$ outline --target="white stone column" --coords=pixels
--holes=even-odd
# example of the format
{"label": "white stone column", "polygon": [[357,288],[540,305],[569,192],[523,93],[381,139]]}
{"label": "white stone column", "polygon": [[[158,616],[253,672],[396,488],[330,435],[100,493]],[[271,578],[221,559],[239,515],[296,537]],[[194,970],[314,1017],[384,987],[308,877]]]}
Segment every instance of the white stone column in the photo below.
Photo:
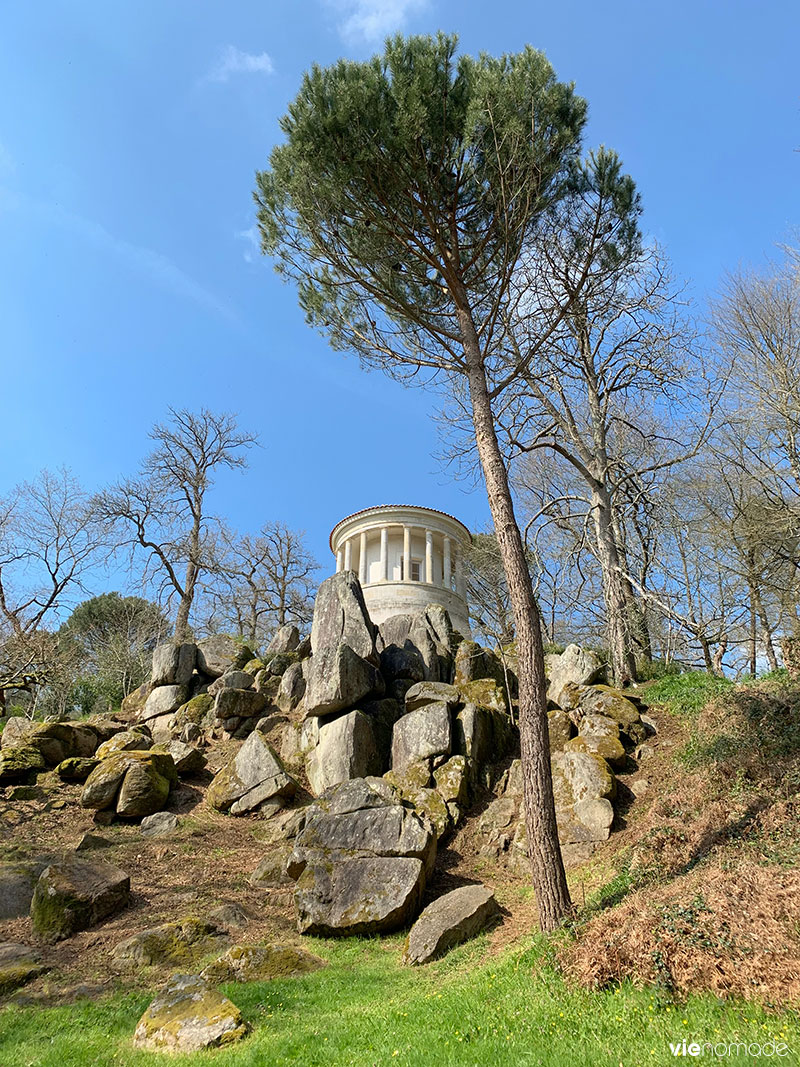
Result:
{"label": "white stone column", "polygon": [[463,565],[463,552],[459,545],[456,556],[455,565],[456,591],[459,596],[466,600],[466,592],[464,580]]}
{"label": "white stone column", "polygon": [[403,580],[407,582],[411,581],[411,532],[410,527],[403,525]]}
{"label": "white stone column", "polygon": [[433,565],[433,532],[429,529],[425,529],[425,536],[426,551],[425,558],[425,580],[427,584],[434,584]]}
{"label": "white stone column", "polygon": [[344,554],[344,570],[351,570],[352,556],[352,542],[349,538],[345,543]]}
{"label": "white stone column", "polygon": [[339,548],[336,554],[336,571],[337,573],[343,570],[344,564],[344,556],[343,549]]}
{"label": "white stone column", "polygon": [[359,550],[359,579],[362,585],[367,583],[367,536],[366,531],[362,531],[360,535]]}
{"label": "white stone column", "polygon": [[380,575],[382,581],[387,581],[389,576],[388,573],[388,528],[384,526],[380,532]]}
{"label": "white stone column", "polygon": [[452,586],[451,549],[451,541],[450,537],[445,535],[443,546],[443,584],[446,589],[451,590]]}

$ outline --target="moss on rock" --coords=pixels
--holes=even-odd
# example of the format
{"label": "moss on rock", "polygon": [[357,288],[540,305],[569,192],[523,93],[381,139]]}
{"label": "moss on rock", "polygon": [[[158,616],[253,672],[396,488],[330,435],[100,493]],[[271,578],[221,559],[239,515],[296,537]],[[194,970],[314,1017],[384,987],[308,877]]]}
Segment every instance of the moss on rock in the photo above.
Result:
{"label": "moss on rock", "polygon": [[201,977],[212,983],[266,981],[278,978],[295,977],[318,970],[326,965],[326,961],[304,949],[291,946],[270,944],[266,945],[238,945],[231,948],[222,957],[206,967],[201,973]]}
{"label": "moss on rock", "polygon": [[197,975],[175,975],[156,997],[142,1016],[136,1028],[133,1043],[135,1047],[159,1051],[189,1052],[214,1047],[224,1047],[245,1037],[250,1029],[236,1006]]}
{"label": "moss on rock", "polygon": [[120,967],[141,966],[181,966],[192,965],[211,952],[218,951],[229,943],[226,934],[213,922],[193,916],[187,916],[178,920],[146,929],[126,939],[115,948],[112,954],[113,963]]}
{"label": "moss on rock", "polygon": [[44,757],[38,749],[31,746],[26,745],[18,747],[0,749],[0,785],[4,785],[29,781],[38,773],[46,769],[47,765]]}

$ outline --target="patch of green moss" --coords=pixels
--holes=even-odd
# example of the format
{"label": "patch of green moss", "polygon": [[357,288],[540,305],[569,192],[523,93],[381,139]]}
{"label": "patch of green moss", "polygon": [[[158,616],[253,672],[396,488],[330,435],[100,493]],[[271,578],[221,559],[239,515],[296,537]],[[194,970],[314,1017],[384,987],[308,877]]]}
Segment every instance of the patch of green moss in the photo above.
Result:
{"label": "patch of green moss", "polygon": [[46,966],[32,960],[20,960],[0,967],[0,996],[6,996],[48,970]]}
{"label": "patch of green moss", "polygon": [[37,749],[28,745],[0,750],[0,785],[27,782],[39,772],[46,769],[46,762],[41,752]]}
{"label": "patch of green moss", "polygon": [[211,714],[214,704],[214,698],[207,693],[197,695],[181,706],[174,715],[174,729],[178,732],[183,726],[192,724],[204,729],[211,723],[207,721]]}
{"label": "patch of green moss", "polygon": [[114,952],[114,959],[117,964],[153,966],[167,965],[174,966],[191,965],[215,948],[220,951],[220,931],[214,923],[192,916],[145,930],[120,943]]}
{"label": "patch of green moss", "polygon": [[279,978],[294,977],[315,971],[326,965],[326,961],[315,955],[299,948],[279,945],[237,945],[203,970],[202,977],[213,983],[234,982],[267,981]]}

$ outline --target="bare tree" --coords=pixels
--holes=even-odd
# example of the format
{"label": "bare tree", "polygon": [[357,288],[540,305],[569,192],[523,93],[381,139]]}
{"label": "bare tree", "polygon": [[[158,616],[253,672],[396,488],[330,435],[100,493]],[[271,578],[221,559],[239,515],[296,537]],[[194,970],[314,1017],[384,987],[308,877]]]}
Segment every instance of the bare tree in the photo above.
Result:
{"label": "bare tree", "polygon": [[729,276],[720,295],[712,306],[712,320],[718,344],[730,363],[731,381],[736,402],[736,432],[743,442],[746,461],[751,470],[757,470],[771,483],[779,480],[784,491],[800,498],[800,263],[789,257],[785,262],[771,266],[763,273],[744,269]]}
{"label": "bare tree", "polygon": [[264,523],[257,536],[235,534],[227,530],[220,532],[218,557],[213,568],[213,579],[208,593],[212,628],[229,627],[255,645],[262,643],[275,629],[289,622],[306,627],[312,619],[315,587],[312,576],[319,566],[304,544],[304,533],[292,530],[279,521]]}
{"label": "bare tree", "polygon": [[91,500],[70,472],[61,470],[57,472],[43,471],[36,480],[19,485],[0,505],[0,706],[4,705],[6,692],[17,690],[34,694],[56,671],[57,647],[50,624],[77,593],[84,590],[83,580],[105,542],[107,532]]}
{"label": "bare tree", "polygon": [[157,445],[143,463],[139,477],[119,482],[98,496],[98,505],[102,514],[117,524],[121,532],[119,544],[145,556],[145,574],[159,579],[159,592],[167,602],[177,597],[178,604],[174,632],[175,641],[184,641],[188,635],[190,614],[201,577],[212,566],[217,520],[207,512],[207,495],[220,468],[239,469],[247,465],[244,451],[256,442],[256,436],[239,430],[234,415],[213,413],[205,408],[196,413],[170,408],[171,420],[166,424],[157,424],[149,434]]}
{"label": "bare tree", "polygon": [[473,630],[495,644],[500,650],[514,640],[514,622],[510,598],[497,539],[493,533],[475,533],[466,559],[465,573]]}

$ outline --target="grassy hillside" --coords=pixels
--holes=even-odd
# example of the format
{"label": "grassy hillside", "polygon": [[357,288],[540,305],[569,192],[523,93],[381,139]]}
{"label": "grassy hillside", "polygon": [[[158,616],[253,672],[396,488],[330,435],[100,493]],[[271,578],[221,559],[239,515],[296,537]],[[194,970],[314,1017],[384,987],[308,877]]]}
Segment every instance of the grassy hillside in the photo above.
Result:
{"label": "grassy hillside", "polygon": [[[546,1065],[550,1067],[633,1067],[674,1062],[671,1043],[778,1043],[790,1050],[776,1062],[800,1063],[800,898],[798,805],[800,785],[800,687],[781,675],[739,687],[704,675],[686,675],[653,683],[647,693],[659,731],[637,766],[621,776],[620,826],[588,866],[570,877],[579,913],[572,926],[551,940],[519,932],[532,929],[534,914],[529,887],[483,872],[510,913],[504,926],[425,968],[407,969],[400,964],[402,938],[338,941],[303,938],[303,944],[329,961],[327,969],[301,978],[223,987],[255,1029],[248,1039],[233,1049],[168,1060],[173,1063],[265,1066],[292,1061],[313,1065]],[[21,1002],[0,1010],[0,1064],[4,1067],[68,1067],[163,1064],[165,1057],[132,1051],[133,1028],[153,994],[138,982],[138,989],[57,1007]],[[229,860],[239,870],[244,860],[238,853]],[[289,913],[275,929],[289,931]],[[757,1062],[757,1058],[739,1054],[735,1062]],[[91,954],[91,932],[83,950]]]}
{"label": "grassy hillside", "polygon": [[[310,1065],[402,1065],[406,1067],[541,1064],[550,1067],[611,1067],[672,1062],[669,1044],[684,1040],[764,1042],[774,1040],[800,1050],[800,1025],[794,1014],[768,1015],[763,1009],[742,1003],[725,1004],[712,996],[693,996],[681,1004],[663,992],[634,989],[629,983],[603,992],[568,987],[541,938],[533,938],[488,959],[486,939],[455,950],[449,957],[418,971],[400,967],[400,938],[382,941],[310,942],[309,947],[331,961],[327,969],[304,978],[224,988],[256,1028],[253,1035],[236,1048],[202,1055],[167,1057],[169,1064],[212,1063],[221,1067],[260,1067],[292,1061]],[[4,1067],[71,1067],[164,1064],[165,1056],[133,1052],[129,1040],[149,997],[128,995],[61,1008],[9,1008],[0,1015],[0,1060]]]}

